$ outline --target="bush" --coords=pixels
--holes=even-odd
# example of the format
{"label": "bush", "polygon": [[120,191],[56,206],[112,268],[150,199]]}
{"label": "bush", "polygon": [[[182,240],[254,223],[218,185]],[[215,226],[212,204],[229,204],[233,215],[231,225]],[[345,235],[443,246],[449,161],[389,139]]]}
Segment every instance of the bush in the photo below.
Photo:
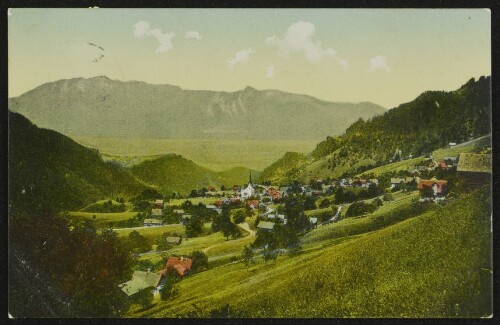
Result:
{"label": "bush", "polygon": [[345,215],[347,217],[359,216],[364,214],[367,213],[371,213],[375,211],[378,207],[377,203],[372,204],[368,204],[363,202],[353,202],[349,207]]}
{"label": "bush", "polygon": [[159,291],[161,300],[167,300],[170,298],[174,298],[179,295],[180,291],[179,287],[177,284],[179,280],[177,277],[174,277],[170,276],[172,277],[167,277],[167,278],[161,289]]}
{"label": "bush", "polygon": [[390,193],[386,193],[385,195],[384,193],[383,200],[386,201],[394,201],[394,198],[392,194]]}
{"label": "bush", "polygon": [[200,251],[193,251],[190,258],[193,260],[192,269],[193,272],[200,272],[200,271],[208,269],[208,258],[204,252]]}
{"label": "bush", "polygon": [[328,198],[324,198],[321,202],[320,201],[319,208],[325,208],[329,206],[330,206],[331,202]]}

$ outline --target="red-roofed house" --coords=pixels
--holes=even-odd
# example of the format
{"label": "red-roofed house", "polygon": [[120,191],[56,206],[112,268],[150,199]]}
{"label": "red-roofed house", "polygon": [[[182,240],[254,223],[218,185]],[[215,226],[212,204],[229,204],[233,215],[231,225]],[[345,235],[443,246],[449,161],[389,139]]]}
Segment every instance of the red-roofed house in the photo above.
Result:
{"label": "red-roofed house", "polygon": [[192,264],[192,259],[180,257],[170,257],[162,270],[158,272],[163,276],[165,276],[168,274],[175,274],[181,276],[181,277],[186,275],[190,272]]}
{"label": "red-roofed house", "polygon": [[445,190],[447,182],[446,180],[437,180],[434,176],[432,179],[428,180],[420,180],[417,187],[418,190],[421,191],[425,188],[429,188],[433,189],[434,193],[434,195],[438,195],[443,193]]}
{"label": "red-roofed house", "polygon": [[259,207],[259,201],[257,200],[247,200],[246,202],[246,206],[251,208],[254,209],[258,209]]}

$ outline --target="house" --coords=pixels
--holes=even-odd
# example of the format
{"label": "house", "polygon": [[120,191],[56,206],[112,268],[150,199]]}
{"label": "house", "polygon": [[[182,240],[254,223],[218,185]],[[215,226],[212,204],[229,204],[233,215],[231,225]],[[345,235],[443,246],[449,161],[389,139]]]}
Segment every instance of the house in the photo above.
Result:
{"label": "house", "polygon": [[184,210],[180,209],[175,209],[172,211],[176,214],[183,214],[186,212]]}
{"label": "house", "polygon": [[158,200],[155,200],[154,205],[154,207],[158,209],[162,209],[164,205],[164,200],[160,199],[156,199]]}
{"label": "house", "polygon": [[450,142],[449,144],[449,148],[453,148],[456,147],[457,143],[453,142]]}
{"label": "house", "polygon": [[232,205],[237,205],[241,204],[241,199],[237,197],[233,197],[229,199],[228,203]]}
{"label": "house", "polygon": [[392,189],[396,188],[405,183],[405,179],[401,178],[391,178],[390,181],[391,186],[389,187]]}
{"label": "house", "polygon": [[258,209],[259,205],[259,201],[257,200],[247,200],[246,202],[246,206],[252,209]]}
{"label": "house", "polygon": [[162,209],[152,209],[151,212],[151,216],[154,217],[161,218],[163,214]]}
{"label": "house", "polygon": [[367,180],[365,179],[357,179],[352,182],[352,186],[357,187],[363,187],[367,184]]}
{"label": "house", "polygon": [[224,203],[224,201],[222,200],[218,200],[213,204],[217,207],[221,207]]}
{"label": "house", "polygon": [[167,243],[171,244],[178,245],[182,242],[182,237],[167,236],[166,239]]}
{"label": "house", "polygon": [[257,228],[261,229],[265,231],[273,231],[275,223],[274,222],[260,221],[258,225],[257,224]]}
{"label": "house", "polygon": [[287,218],[286,220],[285,215],[281,214],[278,214],[277,217],[279,219],[286,225],[287,223]]}
{"label": "house", "polygon": [[129,297],[145,289],[150,288],[154,288],[158,287],[160,281],[162,276],[160,273],[152,273],[148,270],[147,272],[143,271],[133,271],[132,279],[122,284],[118,285],[125,294]]}
{"label": "house", "polygon": [[291,192],[291,187],[280,187],[279,192],[281,193],[282,197],[286,197],[289,192],[290,190]]}
{"label": "house", "polygon": [[217,189],[213,186],[208,186],[207,189],[208,191],[215,192],[216,190]]}
{"label": "house", "polygon": [[182,277],[189,274],[191,270],[192,264],[192,259],[181,257],[170,257],[162,270],[158,273],[162,275],[163,276],[165,276],[169,274],[174,274],[179,276]]}
{"label": "house", "polygon": [[416,184],[419,184],[417,183],[421,180],[420,179],[419,177],[405,177],[405,183],[410,183],[414,181],[415,181]]}
{"label": "house", "polygon": [[222,214],[222,209],[218,208],[214,209],[218,214]]}
{"label": "house", "polygon": [[144,219],[143,225],[146,227],[157,226],[162,226],[163,224],[162,220],[151,218],[147,218],[149,219]]}
{"label": "house", "polygon": [[369,179],[369,183],[371,184],[375,184],[377,187],[379,184],[379,183],[378,179]]}
{"label": "house", "polygon": [[311,224],[311,225],[313,228],[317,228],[317,223],[318,219],[316,218],[309,218],[309,220]]}
{"label": "house", "polygon": [[488,154],[461,153],[458,160],[457,170],[457,174],[463,181],[465,190],[469,190],[474,189],[486,184],[491,184],[492,180],[492,156]]}
{"label": "house", "polygon": [[418,190],[421,191],[426,188],[431,188],[434,192],[434,196],[442,195],[445,193],[446,189],[447,181],[445,180],[437,180],[434,176],[432,179],[428,180],[420,180],[417,187]]}
{"label": "house", "polygon": [[217,209],[217,206],[215,205],[206,205],[206,208],[209,209],[213,209],[213,210]]}
{"label": "house", "polygon": [[448,167],[447,163],[443,160],[438,160],[440,161],[435,161],[435,167],[439,168],[448,169]]}
{"label": "house", "polygon": [[192,215],[188,214],[186,214],[181,217],[181,222],[183,225],[187,225],[191,219],[192,217]]}

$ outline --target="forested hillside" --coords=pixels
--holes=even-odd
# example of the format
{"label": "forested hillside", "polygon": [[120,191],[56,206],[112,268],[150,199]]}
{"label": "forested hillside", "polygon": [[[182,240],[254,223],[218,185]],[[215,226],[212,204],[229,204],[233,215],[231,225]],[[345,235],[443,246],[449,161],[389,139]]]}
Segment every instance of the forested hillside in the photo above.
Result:
{"label": "forested hillside", "polygon": [[[318,144],[311,154],[308,160],[299,165],[295,164],[290,165],[288,169],[293,170],[295,178],[306,181],[313,177],[339,176],[346,173],[352,175],[404,158],[416,157],[431,153],[434,150],[447,146],[450,142],[459,143],[491,133],[490,124],[491,119],[490,106],[490,97],[491,77],[482,77],[477,80],[471,79],[458,90],[449,92],[439,91],[428,91],[420,95],[413,101],[401,105],[388,111],[384,114],[367,120],[360,119],[349,127],[343,135],[330,137]],[[286,182],[289,178],[288,174],[280,176],[281,183]],[[264,173],[263,179],[267,179],[269,173]]]}
{"label": "forested hillside", "polygon": [[158,158],[145,161],[130,168],[130,170],[135,176],[149,184],[156,187],[164,195],[170,195],[174,192],[186,195],[195,189],[205,188],[209,186],[215,186],[219,189],[223,184],[226,188],[235,185],[241,185],[248,182],[251,171],[253,180],[257,180],[260,173],[246,168],[240,167],[233,168],[222,172],[215,172],[207,168],[198,165],[192,161],[175,154],[168,154]]}
{"label": "forested hillside", "polygon": [[39,128],[23,116],[9,111],[9,203],[11,211],[29,211],[48,209],[54,211],[69,210],[82,207],[98,199],[106,197],[122,196],[129,197],[137,195],[148,187],[124,169],[111,163],[104,162],[97,151],[89,149],[78,144],[71,139],[54,131]]}

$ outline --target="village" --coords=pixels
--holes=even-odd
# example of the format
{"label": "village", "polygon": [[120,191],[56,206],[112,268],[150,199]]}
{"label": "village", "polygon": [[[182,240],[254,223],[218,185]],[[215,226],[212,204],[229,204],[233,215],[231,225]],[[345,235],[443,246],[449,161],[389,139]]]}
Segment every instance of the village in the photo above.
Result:
{"label": "village", "polygon": [[[211,222],[212,230],[223,232],[227,239],[232,236],[233,240],[241,240],[241,232],[248,231],[256,238],[251,246],[250,261],[257,256],[276,260],[277,255],[284,254],[298,246],[299,238],[295,242],[280,239],[278,234],[286,230],[291,237],[299,237],[306,233],[315,231],[318,227],[334,224],[346,218],[362,218],[368,216],[384,204],[391,204],[394,195],[410,196],[422,204],[446,204],[448,194],[453,191],[453,186],[461,186],[469,189],[478,187],[489,182],[491,175],[491,154],[487,153],[480,154],[463,152],[457,155],[436,160],[430,155],[417,165],[395,172],[385,173],[375,177],[367,172],[368,177],[355,176],[324,180],[317,178],[311,180],[308,185],[297,182],[283,186],[253,183],[251,172],[248,183],[242,186],[235,185],[230,188],[211,186],[201,190],[193,190],[191,196],[175,200],[165,200],[160,198],[150,201],[150,209],[140,228],[160,228],[169,225],[181,225],[187,229],[184,235],[170,234],[161,238],[166,242],[167,254],[164,260],[160,261],[161,269],[155,271],[151,268],[135,270],[130,280],[119,286],[128,297],[139,296],[138,292],[149,291],[158,296],[167,285],[172,291],[172,286],[168,286],[169,281],[174,283],[193,273],[193,267],[198,262],[190,255],[169,253],[169,248],[178,246],[201,235],[202,231],[192,230],[198,227],[203,228],[203,222]],[[287,204],[296,204],[301,201],[302,209],[296,213]],[[208,265],[208,259],[204,256],[203,264]],[[190,202],[195,199],[199,201],[197,205]],[[405,160],[399,152],[399,161]],[[202,249],[205,253],[213,246]],[[453,149],[456,144],[449,144]],[[416,197],[410,195],[419,193]]]}

